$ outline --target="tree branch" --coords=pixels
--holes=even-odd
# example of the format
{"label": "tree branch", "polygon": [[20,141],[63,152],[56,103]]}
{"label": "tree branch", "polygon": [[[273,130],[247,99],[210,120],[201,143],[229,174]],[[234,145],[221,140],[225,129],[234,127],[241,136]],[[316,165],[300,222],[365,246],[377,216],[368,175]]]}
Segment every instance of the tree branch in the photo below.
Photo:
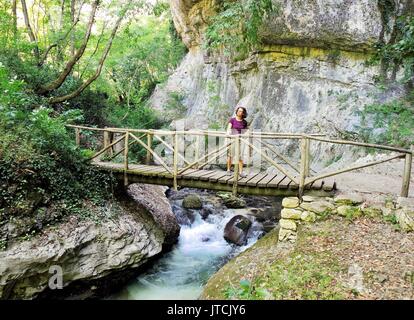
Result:
{"label": "tree branch", "polygon": [[46,50],[42,58],[39,63],[39,66],[42,66],[46,60],[49,53],[51,49],[57,46],[58,46],[59,42],[60,42],[67,38],[67,37],[71,32],[79,21],[79,16],[78,19],[71,25],[70,29],[66,32],[64,36],[59,39],[54,43],[49,46]]}
{"label": "tree branch", "polygon": [[87,26],[87,30],[82,44],[78,51],[75,53],[66,65],[64,69],[61,73],[58,78],[46,85],[41,87],[38,91],[39,94],[45,94],[60,87],[66,79],[79,59],[81,58],[85,50],[91,34],[92,27],[94,23],[97,6],[98,6],[101,0],[94,0],[91,10],[89,21]]}
{"label": "tree branch", "polygon": [[104,63],[112,45],[115,36],[123,18],[129,8],[130,1],[126,7],[121,13],[118,19],[115,24],[103,53],[99,61],[99,63],[95,73],[76,90],[66,95],[58,97],[53,97],[48,100],[51,104],[58,103],[69,100],[78,96],[86,88],[94,81],[98,78],[102,70]]}

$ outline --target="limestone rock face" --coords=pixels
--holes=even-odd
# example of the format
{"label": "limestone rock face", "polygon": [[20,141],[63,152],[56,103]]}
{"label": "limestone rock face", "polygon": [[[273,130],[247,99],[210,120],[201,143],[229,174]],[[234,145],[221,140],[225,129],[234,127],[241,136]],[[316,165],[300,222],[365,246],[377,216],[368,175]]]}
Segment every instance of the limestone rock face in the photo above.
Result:
{"label": "limestone rock face", "polygon": [[165,244],[169,245],[174,244],[177,240],[179,235],[180,229],[178,222],[165,195],[165,191],[166,187],[144,184],[131,184],[128,188],[127,192],[135,201],[152,215],[154,219],[161,227],[165,234]]}
{"label": "limestone rock face", "polygon": [[[115,272],[130,270],[140,266],[162,251],[165,240],[173,242],[173,235],[176,231],[175,226],[176,222],[170,217],[171,207],[167,206],[168,202],[160,188],[151,189],[151,187],[134,185],[129,188],[128,192],[133,193],[135,201],[140,198],[143,202],[140,206],[130,198],[117,199],[120,212],[112,218],[97,222],[89,220],[81,220],[75,216],[71,216],[64,222],[44,229],[41,233],[26,241],[13,243],[5,250],[0,252],[0,299],[29,299],[34,298],[48,289],[49,280],[54,274],[50,267],[57,266],[61,268],[64,288],[78,280],[84,282],[105,278]],[[158,196],[155,203],[151,197]],[[144,202],[142,198],[146,199],[148,203]]]}
{"label": "limestone rock face", "polygon": [[[377,1],[365,0],[343,0],[311,1],[282,0],[280,13],[270,15],[259,34],[265,45],[244,60],[231,62],[225,56],[209,55],[203,48],[205,30],[215,13],[214,7],[218,0],[170,0],[173,19],[178,32],[189,49],[179,68],[171,76],[165,85],[156,89],[151,99],[152,108],[163,110],[171,93],[178,92],[184,97],[182,103],[188,108],[185,118],[174,122],[173,126],[178,129],[204,128],[210,125],[223,128],[237,105],[242,105],[247,108],[250,127],[256,131],[287,132],[320,132],[334,136],[341,132],[355,131],[355,126],[360,125],[359,112],[365,104],[380,102],[403,95],[402,87],[383,92],[377,89],[374,80],[380,71],[379,66],[366,66],[374,44],[382,38],[387,39],[394,23],[392,18],[387,26],[383,26],[381,9]],[[324,164],[333,159],[333,154],[343,154],[341,161],[354,161],[353,156],[346,147],[316,142],[312,142],[313,153],[312,164],[314,168],[320,163]],[[299,149],[290,139],[279,143],[279,151],[286,152],[292,157],[299,159]],[[402,0],[401,5],[407,12],[414,12],[410,0]]]}

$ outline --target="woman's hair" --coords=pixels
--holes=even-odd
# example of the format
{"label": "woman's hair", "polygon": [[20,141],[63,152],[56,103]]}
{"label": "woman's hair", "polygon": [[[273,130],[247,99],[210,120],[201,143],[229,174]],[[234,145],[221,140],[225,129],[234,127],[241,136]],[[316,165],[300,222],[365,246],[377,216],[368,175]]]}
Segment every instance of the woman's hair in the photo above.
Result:
{"label": "woman's hair", "polygon": [[242,109],[243,110],[243,114],[242,118],[245,119],[247,116],[247,112],[246,108],[240,106],[236,108],[235,112],[236,116],[237,114],[238,109]]}

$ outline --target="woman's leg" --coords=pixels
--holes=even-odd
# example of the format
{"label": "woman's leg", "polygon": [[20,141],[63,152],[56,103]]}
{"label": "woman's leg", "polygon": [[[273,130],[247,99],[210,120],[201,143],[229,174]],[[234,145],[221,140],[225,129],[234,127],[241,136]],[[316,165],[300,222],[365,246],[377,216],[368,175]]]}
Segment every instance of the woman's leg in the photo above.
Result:
{"label": "woman's leg", "polygon": [[231,166],[232,160],[231,156],[228,156],[227,161],[227,171],[230,171],[231,170]]}
{"label": "woman's leg", "polygon": [[239,174],[241,174],[243,169],[243,160],[239,160]]}

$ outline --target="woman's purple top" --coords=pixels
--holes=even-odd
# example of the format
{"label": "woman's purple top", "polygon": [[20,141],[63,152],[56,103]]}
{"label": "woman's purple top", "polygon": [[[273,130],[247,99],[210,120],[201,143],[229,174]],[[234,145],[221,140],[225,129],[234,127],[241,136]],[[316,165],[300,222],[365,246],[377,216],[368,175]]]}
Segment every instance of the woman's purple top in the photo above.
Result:
{"label": "woman's purple top", "polygon": [[247,122],[244,118],[242,121],[239,121],[234,117],[229,120],[229,123],[233,124],[232,125],[232,134],[236,134],[236,130],[238,134],[241,134],[243,129],[244,130],[247,129]]}

